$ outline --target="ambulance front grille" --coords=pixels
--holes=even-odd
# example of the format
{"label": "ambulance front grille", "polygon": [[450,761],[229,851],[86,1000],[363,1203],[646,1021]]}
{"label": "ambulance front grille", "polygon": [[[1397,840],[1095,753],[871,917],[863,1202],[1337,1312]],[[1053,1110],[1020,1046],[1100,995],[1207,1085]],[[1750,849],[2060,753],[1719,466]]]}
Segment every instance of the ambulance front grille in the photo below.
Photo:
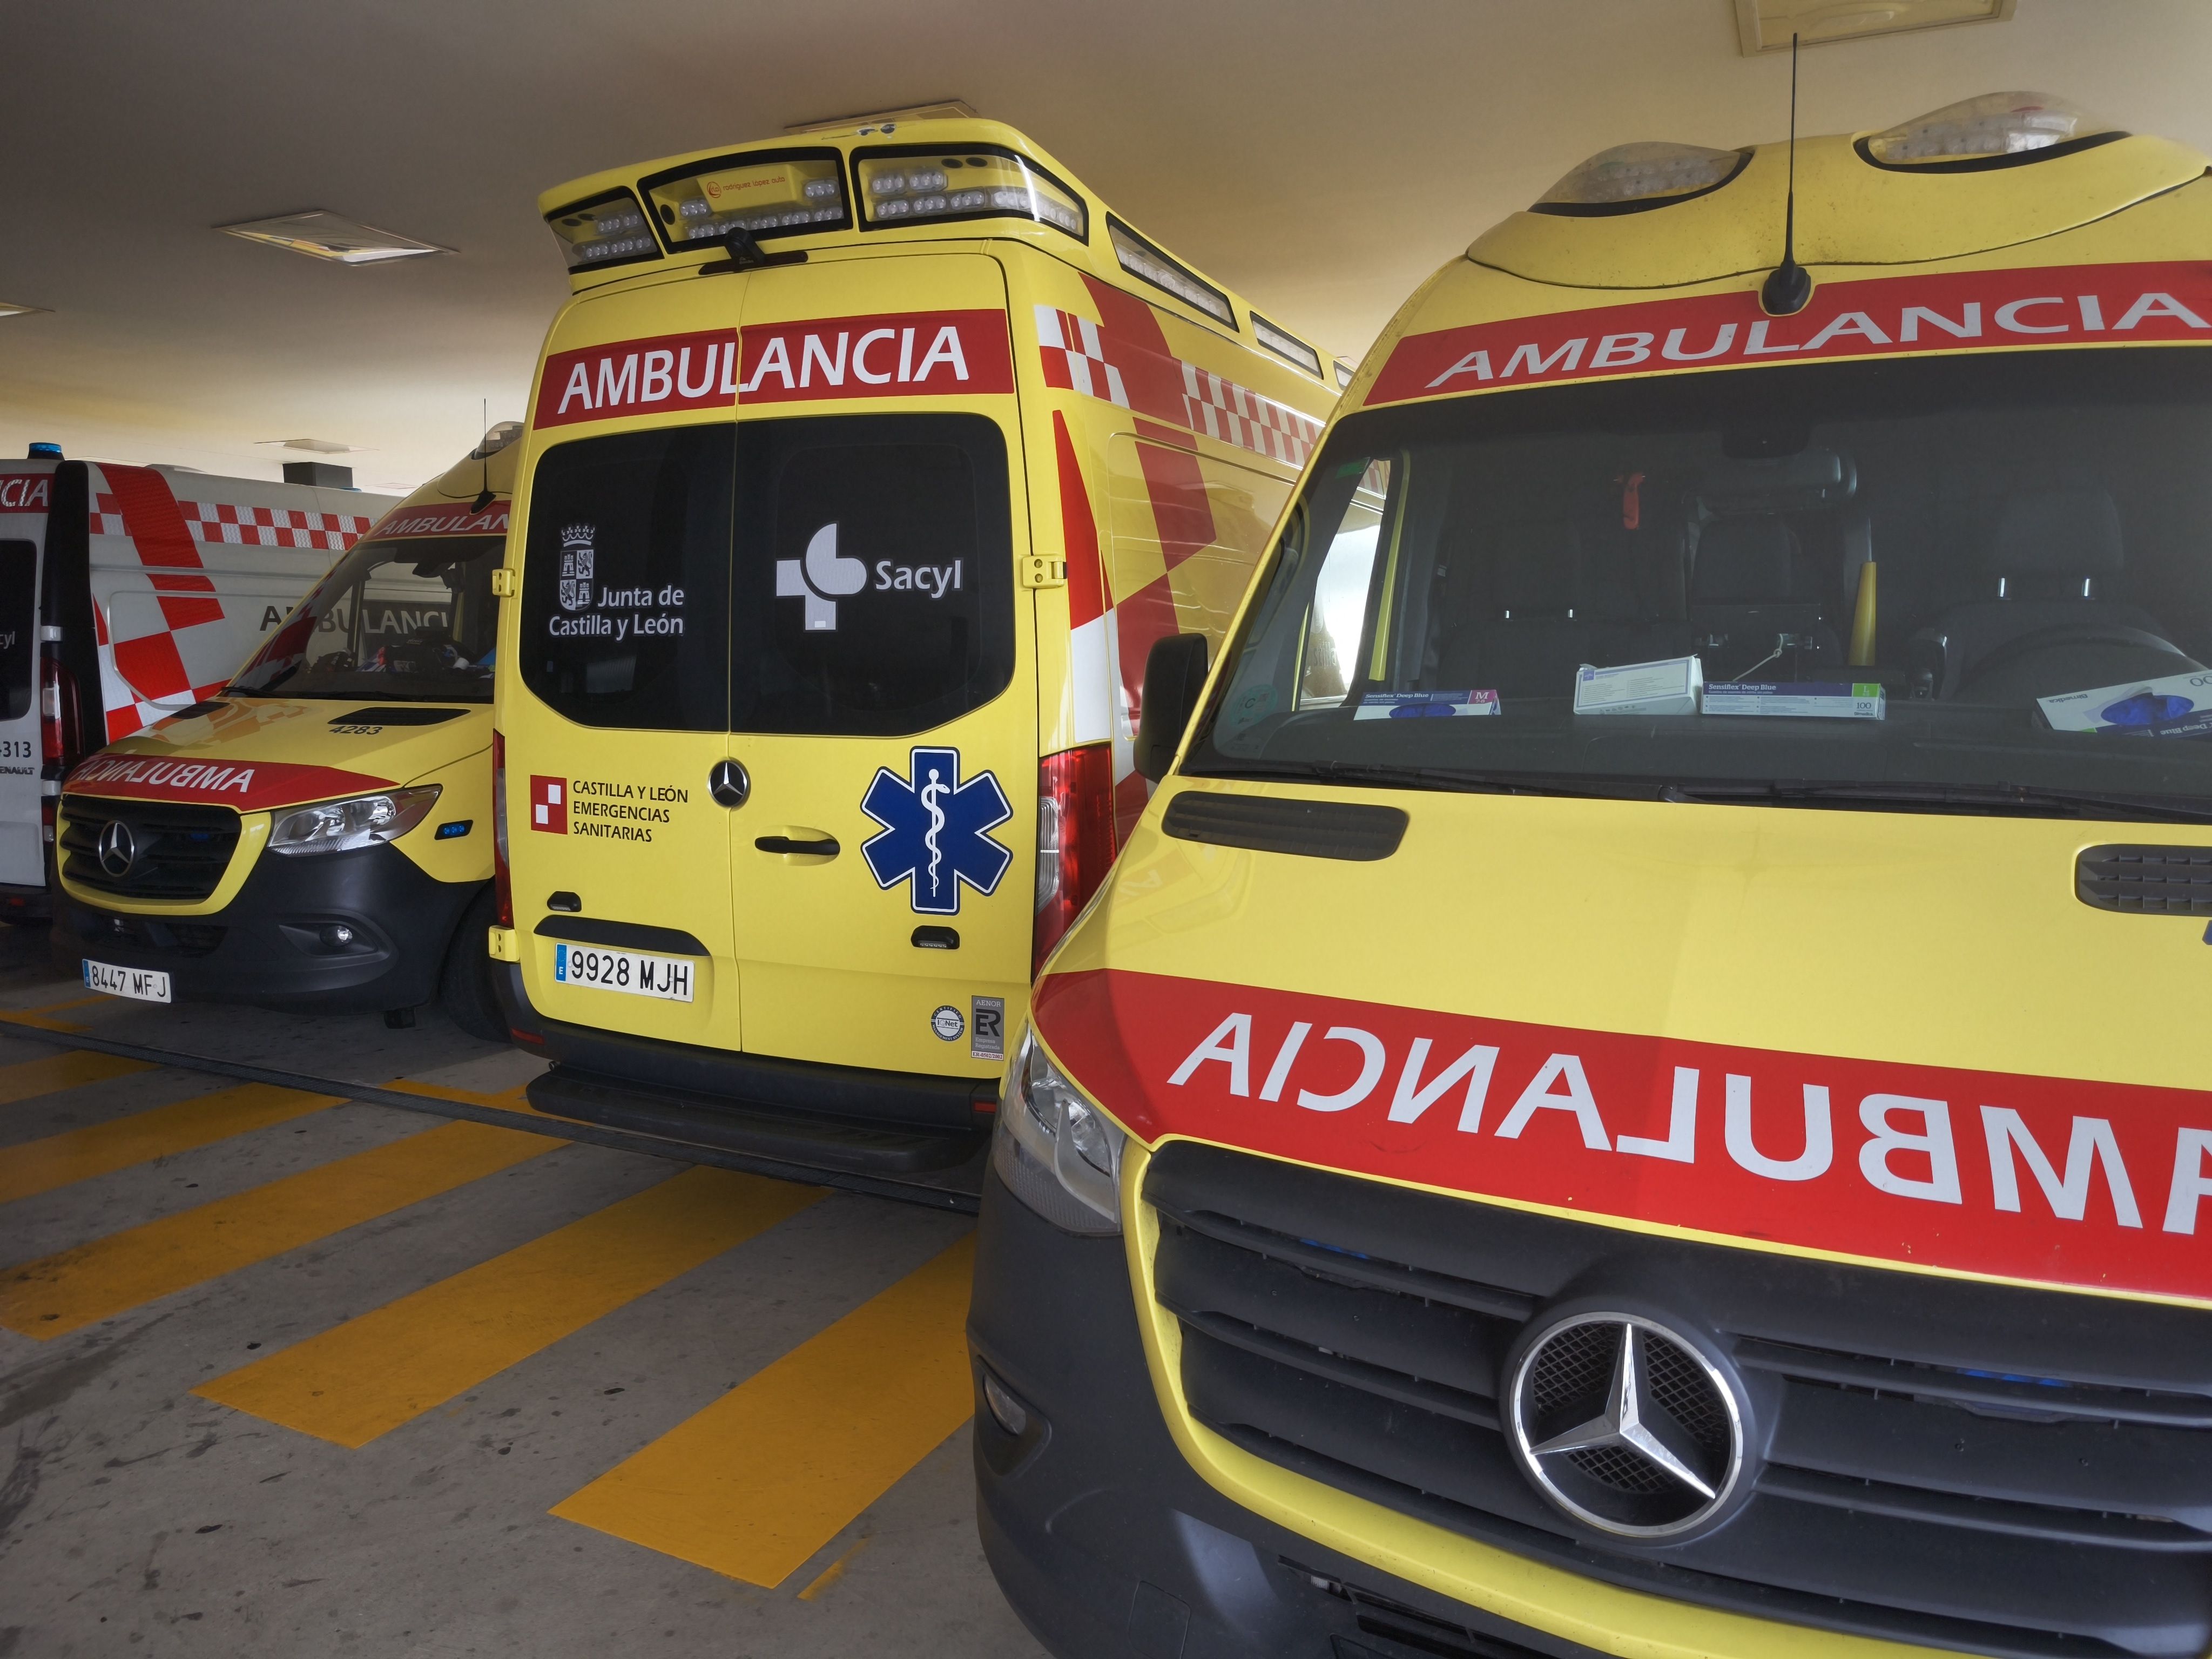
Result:
{"label": "ambulance front grille", "polygon": [[[1634,1589],[1806,1626],[2023,1659],[2063,1655],[2202,1656],[2212,1644],[2212,1314],[2178,1307],[1931,1278],[1659,1237],[1418,1192],[1189,1143],[1175,1143],[1152,1159],[1144,1189],[1161,1223],[1152,1291],[1182,1327],[1181,1383],[1194,1419],[1258,1457],[1462,1535]],[[1498,1390],[1522,1328],[1547,1304],[1595,1301],[1701,1331],[1733,1359],[1751,1397],[1753,1488],[1743,1508],[1715,1531],[1663,1548],[1636,1547],[1567,1520],[1518,1468],[1501,1432]]]}
{"label": "ambulance front grille", "polygon": [[[176,803],[100,799],[71,795],[63,800],[59,837],[63,875],[78,888],[131,899],[190,902],[206,899],[219,885],[234,853],[240,832],[240,817],[228,807]],[[131,854],[129,866],[118,874],[103,866],[100,853],[102,834],[117,823],[128,833]]]}

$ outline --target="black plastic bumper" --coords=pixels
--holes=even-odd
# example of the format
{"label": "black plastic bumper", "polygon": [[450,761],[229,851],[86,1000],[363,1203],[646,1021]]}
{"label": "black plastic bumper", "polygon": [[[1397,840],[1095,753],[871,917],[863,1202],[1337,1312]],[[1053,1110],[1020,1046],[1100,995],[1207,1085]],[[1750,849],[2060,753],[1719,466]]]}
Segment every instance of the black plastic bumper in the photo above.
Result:
{"label": "black plastic bumper", "polygon": [[[380,845],[355,851],[302,856],[261,855],[233,902],[219,911],[194,916],[107,910],[61,892],[53,933],[54,954],[71,966],[84,957],[125,967],[166,970],[179,1000],[246,1003],[295,1012],[371,1012],[416,1006],[434,997],[453,928],[485,884],[438,882],[395,847]],[[336,945],[325,929],[349,927],[353,939]]]}
{"label": "black plastic bumper", "polygon": [[[1182,1456],[1164,1422],[1143,1354],[1122,1240],[1079,1238],[1058,1231],[1012,1196],[994,1173],[985,1182],[969,1333],[977,1387],[974,1439],[981,1544],[1004,1594],[1032,1632],[1059,1659],[1404,1659],[1440,1655],[1493,1659],[1598,1659],[1593,1650],[1502,1620],[1332,1552],[1232,1503],[1206,1484]],[[1018,1436],[1000,1425],[981,1390],[984,1366],[1023,1404],[1031,1419]]]}

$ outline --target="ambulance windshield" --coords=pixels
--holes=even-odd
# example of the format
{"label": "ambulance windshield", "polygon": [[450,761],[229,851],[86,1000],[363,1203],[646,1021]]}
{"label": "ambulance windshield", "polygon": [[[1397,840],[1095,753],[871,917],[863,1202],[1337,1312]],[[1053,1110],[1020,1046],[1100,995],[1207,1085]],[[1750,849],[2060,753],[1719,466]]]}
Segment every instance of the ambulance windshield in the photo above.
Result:
{"label": "ambulance windshield", "polygon": [[369,541],[359,544],[319,582],[230,684],[232,694],[311,698],[491,702],[496,611],[489,582],[504,551],[504,538],[491,536]]}
{"label": "ambulance windshield", "polygon": [[2212,816],[2212,354],[2191,346],[1938,357],[1705,373],[1492,394],[1355,415],[1340,423],[1313,470],[1186,765],[1196,775],[1641,798],[2185,819]]}

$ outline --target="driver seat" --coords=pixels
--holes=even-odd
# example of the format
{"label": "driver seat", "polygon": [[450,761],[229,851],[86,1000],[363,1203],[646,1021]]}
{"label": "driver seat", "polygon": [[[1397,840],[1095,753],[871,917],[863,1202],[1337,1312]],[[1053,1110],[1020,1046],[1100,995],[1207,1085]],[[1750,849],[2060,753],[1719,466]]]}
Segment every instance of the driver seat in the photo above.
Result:
{"label": "driver seat", "polygon": [[1995,592],[1991,598],[1952,606],[1932,626],[1917,631],[1909,645],[1914,697],[1948,699],[2005,647],[2051,629],[2100,627],[2139,630],[2156,641],[2160,625],[2138,606],[2106,601],[2099,595],[2099,585],[2119,575],[2124,565],[2119,514],[2109,493],[2100,489],[2077,488],[2021,493],[2007,500],[1982,550],[1982,568]]}

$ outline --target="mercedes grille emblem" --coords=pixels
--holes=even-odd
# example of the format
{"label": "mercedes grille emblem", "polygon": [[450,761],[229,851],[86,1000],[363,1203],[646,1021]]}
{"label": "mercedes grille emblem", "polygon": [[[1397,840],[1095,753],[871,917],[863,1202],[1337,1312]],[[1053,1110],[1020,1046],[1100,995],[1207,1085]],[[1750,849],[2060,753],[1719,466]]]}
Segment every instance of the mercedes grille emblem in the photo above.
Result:
{"label": "mercedes grille emblem", "polygon": [[1656,1321],[1626,1312],[1589,1312],[1566,1316],[1545,1328],[1528,1344],[1514,1370],[1510,1392],[1510,1438],[1525,1470],[1548,1498],[1571,1516],[1605,1533],[1632,1540],[1669,1539],[1698,1529],[1722,1512],[1739,1487],[1746,1462],[1743,1408],[1730,1382],[1694,1343]]}
{"label": "mercedes grille emblem", "polygon": [[122,821],[111,821],[101,828],[97,842],[97,857],[101,868],[110,876],[119,879],[128,874],[135,863],[137,850],[130,826]]}

